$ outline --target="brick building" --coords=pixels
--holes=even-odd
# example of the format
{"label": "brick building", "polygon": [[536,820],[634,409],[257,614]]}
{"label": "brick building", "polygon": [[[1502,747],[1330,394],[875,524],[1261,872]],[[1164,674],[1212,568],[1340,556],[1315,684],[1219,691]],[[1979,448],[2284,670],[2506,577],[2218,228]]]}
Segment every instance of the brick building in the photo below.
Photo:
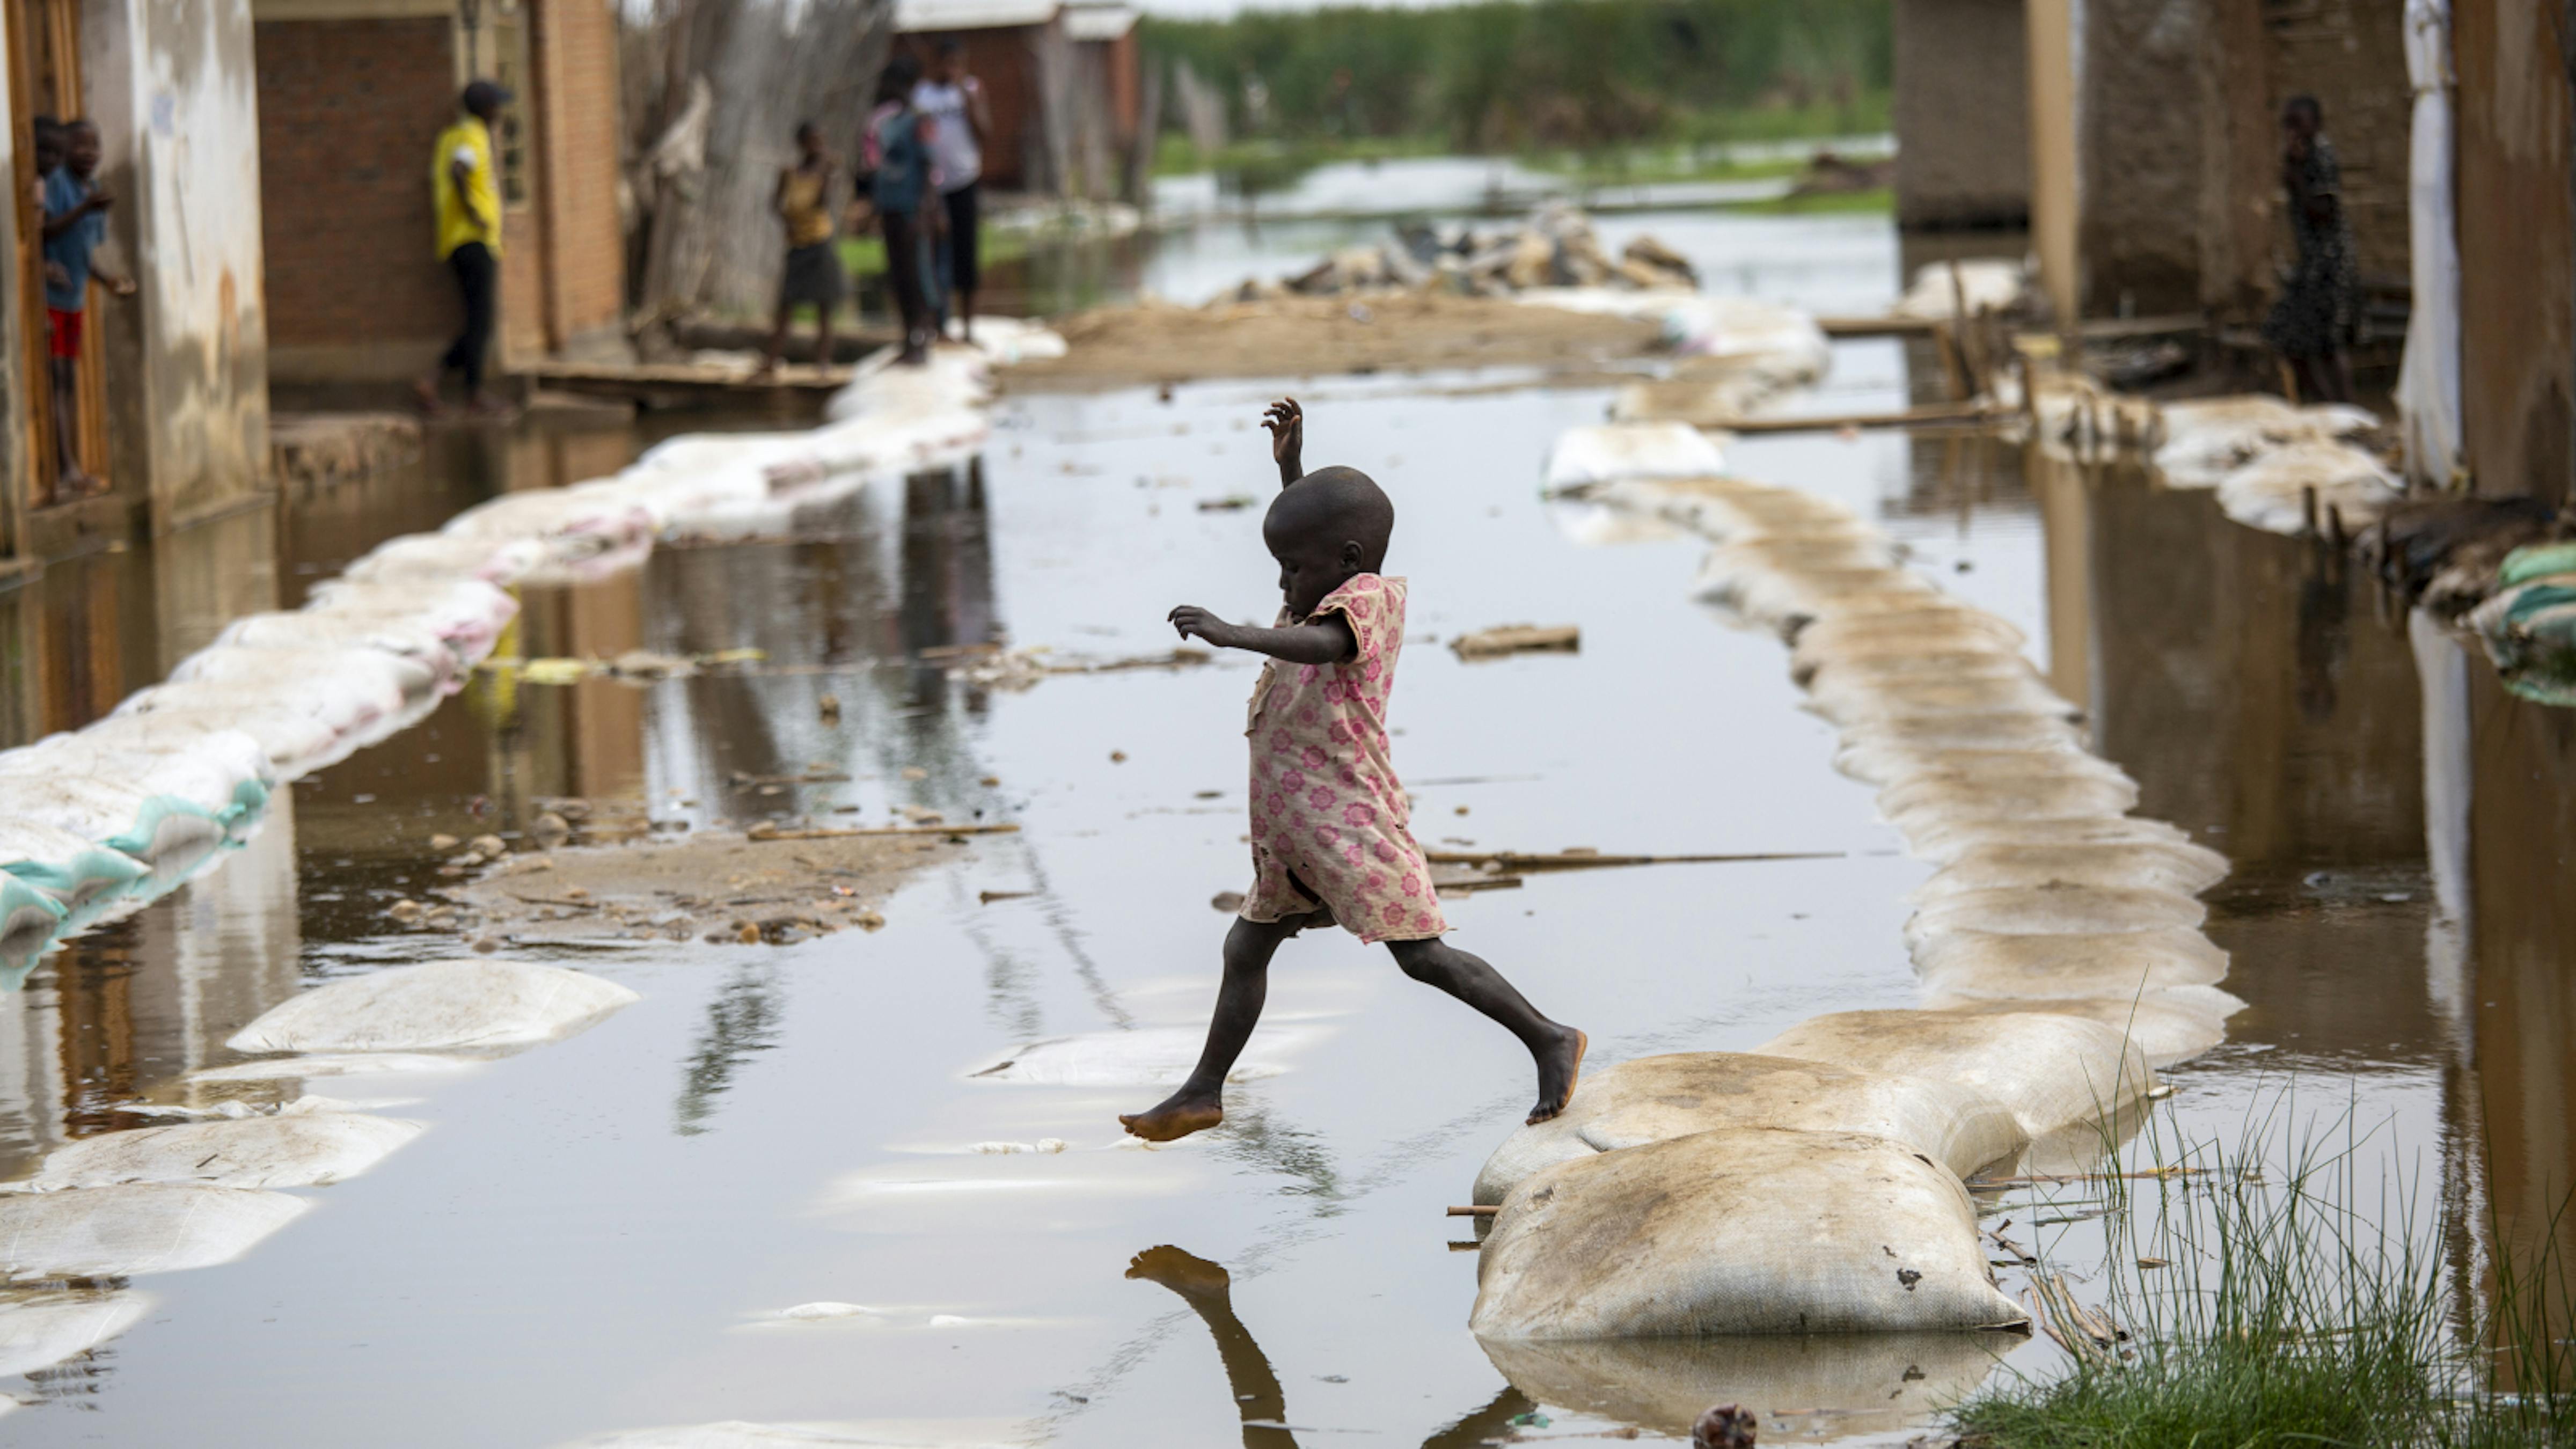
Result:
{"label": "brick building", "polygon": [[261,198],[268,260],[270,372],[281,384],[382,383],[418,375],[447,344],[460,320],[454,286],[434,255],[429,146],[452,115],[464,79],[491,76],[517,93],[496,135],[503,190],[503,261],[497,344],[504,358],[610,349],[622,343],[624,241],[617,209],[619,129],[614,0],[255,0]]}

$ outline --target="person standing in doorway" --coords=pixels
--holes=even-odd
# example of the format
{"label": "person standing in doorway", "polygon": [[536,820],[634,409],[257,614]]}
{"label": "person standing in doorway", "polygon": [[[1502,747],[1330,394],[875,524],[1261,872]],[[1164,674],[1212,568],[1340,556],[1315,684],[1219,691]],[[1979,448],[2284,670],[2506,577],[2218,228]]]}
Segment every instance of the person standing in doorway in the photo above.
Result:
{"label": "person standing in doorway", "polygon": [[773,202],[784,223],[788,248],[779,293],[776,317],[759,375],[766,376],[776,371],[798,304],[811,303],[817,311],[817,364],[828,368],[833,360],[834,314],[845,292],[846,280],[838,252],[832,211],[826,197],[833,170],[820,130],[812,121],[800,122],[795,133],[798,161],[781,172]]}
{"label": "person standing in doorway", "polygon": [[945,246],[939,251],[939,271],[945,295],[952,299],[963,340],[971,342],[975,299],[980,279],[980,181],[982,148],[993,131],[989,102],[977,78],[968,72],[963,44],[952,36],[939,42],[929,75],[913,89],[913,107],[933,123],[933,149],[947,231]]}
{"label": "person standing in doorway", "polygon": [[887,276],[904,336],[898,362],[916,366],[926,363],[929,344],[938,330],[924,283],[930,243],[936,240],[941,218],[931,148],[935,142],[935,125],[913,108],[911,98],[920,78],[920,65],[907,54],[897,54],[880,75],[877,98],[862,138],[860,176],[884,242]]}
{"label": "person standing in doorway", "polygon": [[2299,94],[2285,103],[2280,119],[2283,136],[2282,177],[2297,256],[2282,293],[2263,326],[2266,339],[2291,368],[2301,402],[2350,402],[2352,393],[2347,350],[2357,335],[2360,297],[2354,243],[2341,202],[2340,167],[2333,145],[2322,132],[2322,110],[2315,98]]}
{"label": "person standing in doorway", "polygon": [[461,114],[440,132],[433,149],[432,174],[437,253],[454,275],[463,305],[463,328],[434,371],[415,382],[415,390],[425,411],[443,411],[439,388],[449,372],[462,373],[469,407],[481,413],[500,411],[483,393],[484,370],[494,325],[502,220],[492,127],[513,94],[492,81],[479,79],[466,85],[460,99]]}
{"label": "person standing in doorway", "polygon": [[101,138],[94,122],[76,118],[58,131],[61,162],[44,180],[43,252],[49,333],[48,355],[57,461],[55,492],[49,501],[59,502],[99,491],[99,483],[83,470],[76,455],[78,370],[84,340],[85,302],[93,275],[116,297],[132,296],[138,288],[132,279],[96,267],[92,253],[105,239],[106,214],[116,199],[95,177],[102,158]]}

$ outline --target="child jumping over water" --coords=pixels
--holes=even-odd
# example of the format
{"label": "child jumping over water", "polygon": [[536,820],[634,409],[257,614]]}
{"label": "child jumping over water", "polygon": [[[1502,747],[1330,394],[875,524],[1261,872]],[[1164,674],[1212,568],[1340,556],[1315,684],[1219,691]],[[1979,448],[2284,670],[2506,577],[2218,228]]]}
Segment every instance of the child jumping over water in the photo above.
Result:
{"label": "child jumping over water", "polygon": [[1181,636],[1270,656],[1254,688],[1246,733],[1251,743],[1250,824],[1255,881],[1225,942],[1221,990],[1201,1058],[1180,1090],[1144,1113],[1119,1118],[1132,1134],[1151,1141],[1171,1141],[1222,1122],[1221,1088],[1263,1010],[1268,962],[1279,945],[1306,928],[1341,924],[1367,942],[1385,941],[1404,974],[1445,991],[1509,1029],[1532,1054],[1539,1079],[1530,1124],[1558,1116],[1573,1094],[1588,1039],[1542,1015],[1486,962],[1439,940],[1446,928],[1423,854],[1407,829],[1408,805],[1389,758],[1385,713],[1404,633],[1406,581],[1380,575],[1393,524],[1392,502],[1364,473],[1337,465],[1302,474],[1302,412],[1291,398],[1273,405],[1264,417],[1284,487],[1263,521],[1264,542],[1279,563],[1284,605],[1273,628],[1231,624],[1196,606],[1176,607],[1168,617]]}

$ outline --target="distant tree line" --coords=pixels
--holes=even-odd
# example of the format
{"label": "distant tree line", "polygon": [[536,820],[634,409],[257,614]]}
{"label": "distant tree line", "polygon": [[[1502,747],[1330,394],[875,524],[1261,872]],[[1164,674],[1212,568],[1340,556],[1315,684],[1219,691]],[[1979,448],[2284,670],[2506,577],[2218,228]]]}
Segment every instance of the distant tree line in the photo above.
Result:
{"label": "distant tree line", "polygon": [[1891,68],[1892,0],[1476,0],[1440,9],[1336,8],[1299,12],[1250,11],[1220,22],[1147,18],[1140,39],[1149,64],[1175,68],[1176,88],[1200,97],[1195,114],[1176,104],[1170,124],[1207,137],[1216,105],[1230,135],[1302,142],[1399,137],[1482,151],[1700,137],[1760,111],[1884,115]]}

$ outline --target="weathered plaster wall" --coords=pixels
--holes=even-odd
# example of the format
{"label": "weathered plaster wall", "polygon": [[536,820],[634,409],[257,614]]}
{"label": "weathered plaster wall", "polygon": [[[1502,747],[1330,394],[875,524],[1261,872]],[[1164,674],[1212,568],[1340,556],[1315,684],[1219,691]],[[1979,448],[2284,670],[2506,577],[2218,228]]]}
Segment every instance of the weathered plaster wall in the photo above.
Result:
{"label": "weathered plaster wall", "polygon": [[255,73],[249,0],[93,0],[83,17],[84,76],[108,158],[101,171],[121,197],[110,226],[142,291],[136,299],[107,303],[110,406],[115,468],[148,480],[152,527],[163,532],[237,506],[264,493],[267,452],[266,345]]}
{"label": "weathered plaster wall", "polygon": [[2463,443],[2476,489],[2487,494],[2527,494],[2563,505],[2569,498],[2576,439],[2576,215],[2570,212],[2570,80],[2560,42],[2565,0],[2455,0],[2452,46],[2457,77],[2458,235],[2461,256]]}
{"label": "weathered plaster wall", "polygon": [[2023,0],[1896,0],[1894,23],[1894,126],[1902,142],[1895,171],[1899,224],[1910,227],[2019,227],[2027,223],[2031,200],[2030,108]]}
{"label": "weathered plaster wall", "polygon": [[[26,299],[20,296],[20,269],[15,265],[18,207],[0,205],[0,259],[9,259],[0,268],[0,583],[7,580],[7,561],[26,553],[22,518],[27,505],[32,464],[28,423],[28,394],[23,345]],[[15,159],[10,128],[0,125],[0,177],[15,177]],[[10,97],[8,68],[0,65],[0,115],[9,114]]]}
{"label": "weathered plaster wall", "polygon": [[2087,317],[2191,311],[2199,301],[2202,136],[2197,73],[2205,38],[2204,12],[2212,0],[2083,0],[2081,39],[2081,99],[2078,107],[2083,311]]}

